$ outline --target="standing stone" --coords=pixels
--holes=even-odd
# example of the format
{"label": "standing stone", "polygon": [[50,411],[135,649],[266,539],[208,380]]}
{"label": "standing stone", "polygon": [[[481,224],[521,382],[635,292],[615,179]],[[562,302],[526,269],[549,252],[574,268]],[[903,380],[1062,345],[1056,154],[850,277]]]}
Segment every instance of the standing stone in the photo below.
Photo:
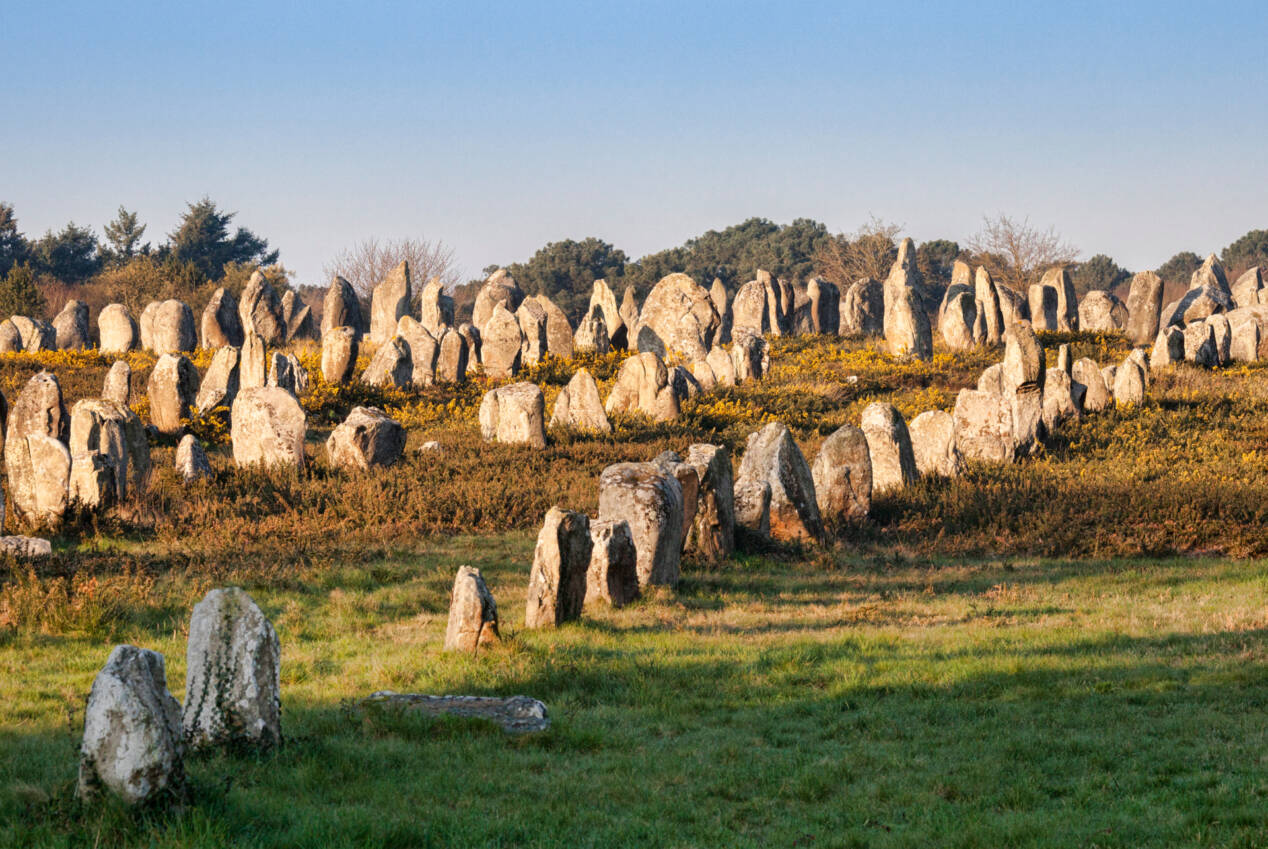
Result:
{"label": "standing stone", "polygon": [[457,384],[465,381],[469,363],[468,342],[460,333],[452,328],[445,328],[439,342],[439,350],[436,366],[436,381]]}
{"label": "standing stone", "polygon": [[1098,412],[1111,405],[1113,399],[1097,364],[1089,358],[1080,358],[1072,364],[1072,379],[1076,385],[1083,386],[1083,410],[1087,412]]}
{"label": "standing stone", "polygon": [[599,306],[595,304],[579,324],[574,337],[574,349],[579,352],[592,352],[602,356],[607,354],[611,350],[612,345],[603,313]]}
{"label": "standing stone", "polygon": [[151,341],[150,348],[157,356],[193,351],[197,346],[197,339],[192,311],[184,302],[172,298],[158,304],[151,315]]}
{"label": "standing stone", "polygon": [[202,446],[192,434],[186,434],[182,438],[176,450],[174,466],[185,482],[190,483],[200,479],[206,479],[212,477],[212,470],[206,453]]}
{"label": "standing stone", "polygon": [[1254,266],[1243,273],[1231,287],[1231,296],[1237,308],[1243,308],[1268,303],[1268,289],[1265,288],[1261,266]]}
{"label": "standing stone", "polygon": [[[625,326],[615,294],[603,278],[594,281],[586,317],[592,319],[597,315],[602,319],[607,338],[613,347],[628,348],[628,332]],[[581,329],[579,326],[576,346],[584,349],[580,340]],[[599,349],[596,343],[595,350]]]}
{"label": "standing stone", "polygon": [[729,557],[734,550],[735,522],[732,465],[726,447],[708,444],[694,444],[689,447],[685,463],[695,471],[698,483],[695,511],[685,543],[685,549],[694,552],[702,560],[715,562]]}
{"label": "standing stone", "polygon": [[1071,332],[1079,330],[1078,302],[1069,271],[1066,267],[1057,267],[1048,270],[1042,277],[1040,285],[1054,293],[1055,305],[1056,330],[1063,332]]}
{"label": "standing stone", "polygon": [[1206,323],[1211,329],[1215,345],[1217,364],[1225,367],[1230,361],[1231,355],[1232,328],[1226,314],[1216,314],[1206,318]]}
{"label": "standing stone", "polygon": [[302,301],[294,290],[289,290],[282,296],[282,311],[286,343],[315,340],[319,338],[319,332],[314,323],[310,306]]}
{"label": "standing stone", "polygon": [[506,269],[497,269],[486,281],[478,292],[473,306],[472,323],[483,339],[487,334],[487,324],[492,317],[496,306],[501,305],[512,317],[526,296]]}
{"label": "standing stone", "polygon": [[474,654],[482,646],[500,642],[498,613],[495,601],[478,569],[465,565],[459,567],[453,587],[443,650]]}
{"label": "standing stone", "polygon": [[915,482],[919,476],[908,428],[901,415],[892,405],[882,402],[875,402],[867,407],[862,414],[860,427],[867,441],[872,468],[872,489],[873,495],[899,490]]}
{"label": "standing stone", "polygon": [[9,320],[17,327],[22,343],[22,350],[31,353],[52,350],[56,350],[56,332],[51,324],[41,319],[34,319],[24,316],[13,315]]}
{"label": "standing stone", "polygon": [[100,338],[100,349],[103,354],[124,354],[137,347],[139,341],[137,324],[125,306],[121,304],[109,304],[102,309],[97,318]]}
{"label": "standing stone", "polygon": [[128,497],[130,485],[143,483],[150,467],[149,450],[140,421],[130,410],[114,402],[102,399],[81,399],[72,407],[68,450],[72,459],[68,491],[69,499],[91,509],[109,506]]}
{"label": "standing stone", "polygon": [[1234,329],[1230,346],[1230,360],[1238,362],[1251,363],[1259,361],[1259,351],[1261,336],[1259,325],[1254,321],[1245,321]]}
{"label": "standing stone", "polygon": [[454,303],[453,298],[445,292],[443,282],[437,277],[431,277],[423,287],[420,299],[420,322],[433,337],[439,338],[446,328],[455,327]]}
{"label": "standing stone", "polygon": [[977,307],[972,293],[965,291],[957,294],[948,302],[942,316],[939,329],[948,348],[954,351],[964,351],[973,348],[976,343],[974,327],[977,319]]}
{"label": "standing stone", "polygon": [[239,350],[231,346],[223,346],[217,350],[201,382],[194,404],[195,409],[200,413],[207,413],[217,407],[230,407],[239,388]]}
{"label": "standing stone", "polygon": [[129,405],[131,397],[132,370],[128,363],[120,360],[113,363],[104,380],[102,397],[125,407]]}
{"label": "standing stone", "polygon": [[358,337],[365,332],[366,324],[363,317],[359,300],[351,285],[343,278],[336,275],[332,281],[324,298],[321,331],[323,339],[332,328],[351,327]]}
{"label": "standing stone", "polygon": [[674,586],[679,581],[684,508],[681,485],[673,475],[667,475],[652,463],[620,463],[606,467],[599,478],[599,521],[628,521],[637,554],[637,574],[640,588],[653,584]]}
{"label": "standing stone", "polygon": [[491,313],[480,330],[481,338],[482,362],[486,375],[495,378],[504,378],[513,377],[520,369],[525,338],[519,320],[501,303],[495,303],[491,308]]}
{"label": "standing stone", "polygon": [[183,755],[184,749],[179,705],[167,689],[164,660],[161,654],[129,645],[117,645],[111,652],[106,664],[94,680],[85,710],[84,731],[80,754],[77,795],[84,800],[95,799],[104,789],[130,804],[141,803],[180,789],[184,783]]}
{"label": "standing stone", "polygon": [[916,467],[920,476],[956,477],[963,472],[964,462],[956,443],[955,422],[952,415],[943,411],[934,410],[921,413],[913,419],[908,428]]}
{"label": "standing stone", "polygon": [[303,396],[309,392],[309,375],[295,354],[283,354],[275,352],[270,359],[270,370],[267,385],[272,386],[279,386],[286,389],[297,396]]}
{"label": "standing stone", "polygon": [[52,322],[55,335],[55,345],[58,350],[83,350],[91,347],[91,339],[88,306],[80,301],[73,299],[68,301]]}
{"label": "standing stone", "polygon": [[714,391],[718,385],[717,379],[712,368],[706,359],[702,361],[696,361],[691,364],[690,372],[693,379],[699,387],[701,392],[708,393]]}
{"label": "standing stone", "polygon": [[212,296],[201,315],[200,330],[201,346],[206,349],[217,349],[228,346],[239,347],[243,344],[243,332],[237,299],[222,286]]}
{"label": "standing stone", "polygon": [[1126,329],[1128,321],[1128,311],[1120,300],[1109,292],[1095,290],[1087,293],[1078,307],[1078,323],[1079,329],[1087,332],[1116,333]]}
{"label": "standing stone", "polygon": [[486,441],[495,441],[506,444],[524,444],[536,448],[544,448],[546,444],[544,424],[544,398],[540,388],[528,381],[494,388],[484,395],[479,410],[479,420],[482,438]]}
{"label": "standing stone", "polygon": [[627,336],[629,350],[635,350],[634,328],[638,326],[640,315],[640,309],[633,286],[626,285],[619,311]]}
{"label": "standing stone", "polygon": [[361,382],[371,386],[400,389],[408,387],[411,383],[413,371],[409,346],[398,336],[393,336],[380,345],[360,378]]}
{"label": "standing stone", "polygon": [[194,608],[190,622],[187,649],[185,701],[182,722],[187,740],[195,747],[226,744],[243,744],[266,751],[282,743],[280,696],[280,644],[274,628],[250,596],[238,587],[211,590]]}
{"label": "standing stone", "polygon": [[1158,333],[1161,314],[1163,290],[1163,282],[1159,275],[1150,270],[1133,275],[1126,306],[1128,314],[1127,334],[1130,342],[1134,345],[1146,345],[1153,342]]}
{"label": "standing stone", "polygon": [[824,519],[830,521],[858,521],[866,518],[870,510],[872,487],[872,467],[870,453],[865,434],[853,425],[845,424],[826,438],[822,444],[811,470],[818,505]]}
{"label": "standing stone", "polygon": [[732,346],[731,354],[734,367],[736,384],[761,380],[769,368],[769,345],[764,338],[745,333],[737,336]]}
{"label": "standing stone", "polygon": [[568,359],[572,358],[574,344],[572,327],[566,315],[549,297],[539,294],[531,298],[543,309],[546,319],[545,329],[546,335],[546,349],[553,358]]}
{"label": "standing stone", "polygon": [[1013,393],[1026,386],[1034,386],[1041,390],[1046,376],[1046,360],[1044,351],[1028,322],[1018,320],[1005,334],[1006,347],[1001,378],[1005,393]]}
{"label": "standing stone", "polygon": [[154,351],[154,322],[161,302],[149,302],[143,310],[138,320],[138,328],[140,344],[143,350]]}
{"label": "standing stone", "polygon": [[771,331],[773,323],[769,312],[770,308],[765,285],[757,280],[743,284],[738,290],[731,307],[732,315],[731,337],[734,339],[741,335],[749,335],[759,337]]}
{"label": "standing stone", "polygon": [[1028,294],[1028,301],[1032,327],[1036,331],[1052,332],[1058,330],[1058,304],[1056,287],[1037,283],[1030,286]]}
{"label": "standing stone", "polygon": [[635,342],[640,352],[654,352],[664,358],[676,355],[689,361],[705,358],[719,335],[721,321],[709,293],[686,274],[676,273],[662,278],[651,291],[644,302],[635,334]]}
{"label": "standing stone", "polygon": [[724,344],[730,342],[733,325],[733,315],[727,290],[721,279],[716,276],[710,289],[710,297],[721,320],[721,325],[715,340],[715,344]]}
{"label": "standing stone", "polygon": [[254,333],[262,338],[266,346],[278,346],[286,342],[286,327],[282,313],[282,305],[276,292],[260,270],[256,270],[252,274],[243,290],[238,306],[241,325],[244,336]]}
{"label": "standing stone", "polygon": [[9,318],[0,323],[0,353],[10,353],[21,352],[23,347],[22,344],[21,334],[16,324]]}
{"label": "standing stone", "polygon": [[871,278],[862,278],[851,285],[845,292],[841,313],[841,333],[847,335],[881,336],[884,332],[885,294],[883,284]]}
{"label": "standing stone", "polygon": [[637,553],[629,524],[626,520],[608,521],[595,521],[590,523],[591,557],[586,577],[585,604],[605,602],[617,609],[639,598],[639,584],[637,570]]}
{"label": "standing stone", "polygon": [[1061,371],[1065,372],[1067,375],[1071,373],[1071,358],[1070,347],[1068,343],[1064,343],[1058,346],[1058,354],[1056,368]]}
{"label": "standing stone", "polygon": [[779,422],[771,422],[749,437],[738,474],[739,483],[766,482],[771,487],[770,514],[770,535],[782,541],[817,541],[823,537],[823,527],[810,468],[785,425]]}
{"label": "standing stone", "polygon": [[1180,328],[1173,326],[1160,329],[1150,357],[1151,367],[1160,368],[1178,362],[1185,361],[1185,334]]}
{"label": "standing stone", "polygon": [[1053,368],[1047,370],[1046,378],[1042,393],[1042,420],[1047,433],[1053,434],[1067,421],[1080,419],[1081,402],[1076,396],[1073,379],[1065,370]]}
{"label": "standing stone", "polygon": [[365,471],[372,466],[390,466],[399,460],[403,453],[407,435],[402,425],[378,408],[353,407],[346,419],[332,431],[326,443],[326,448],[330,465],[336,468]]}
{"label": "standing stone", "polygon": [[481,341],[480,331],[470,323],[465,322],[458,326],[458,332],[467,343],[468,357],[469,365],[472,366],[482,362]]}
{"label": "standing stone", "polygon": [[1218,365],[1218,351],[1214,334],[1213,328],[1204,321],[1190,324],[1184,328],[1183,334],[1184,342],[1184,359],[1189,362],[1202,367],[1213,368]]}
{"label": "standing stone", "polygon": [[807,284],[807,292],[810,302],[810,316],[813,333],[834,335],[838,334],[840,327],[840,292],[836,285],[820,278],[812,278]]}
{"label": "standing stone", "polygon": [[770,512],[772,488],[767,480],[736,480],[734,493],[737,536],[741,530],[762,540],[770,540]]}
{"label": "standing stone", "polygon": [[974,279],[974,295],[977,312],[984,318],[984,343],[993,347],[1002,341],[1005,325],[1000,296],[997,285],[987,269],[978,265]]}
{"label": "standing stone", "polygon": [[587,369],[580,368],[558,395],[550,423],[551,427],[560,426],[573,428],[577,430],[610,433],[612,428],[603,406],[596,381]]}
{"label": "standing stone", "polygon": [[[661,358],[653,352],[644,352],[628,358],[624,361],[606,403],[605,410],[608,416],[620,413],[641,412],[658,421],[670,420],[677,417],[677,403],[669,377],[669,372]],[[666,397],[666,393],[673,398],[672,402]]]}
{"label": "standing stone", "polygon": [[351,380],[355,371],[359,351],[358,334],[353,326],[336,326],[330,328],[324,333],[322,341],[321,372],[324,382],[333,385],[345,384]]}
{"label": "standing stone", "polygon": [[684,463],[681,456],[672,451],[664,451],[650,461],[663,472],[674,477],[678,481],[682,491],[683,501],[683,521],[682,538],[685,549],[695,516],[698,500],[700,483],[698,474],[693,466]]}
{"label": "standing stone", "polygon": [[1013,428],[1011,406],[1001,393],[984,390],[963,389],[958,394],[954,413],[957,447],[965,458],[998,463],[1010,462],[1014,459]]}
{"label": "standing stone", "polygon": [[[927,315],[922,304],[918,273],[911,262],[905,262],[903,253],[900,249],[900,258],[896,260],[884,285],[884,335],[889,353],[896,357],[912,357],[919,360],[929,360],[932,356],[932,334]],[[911,240],[905,239],[903,244],[904,248]]]}
{"label": "standing stone", "polygon": [[515,314],[521,333],[521,366],[534,366],[543,359],[548,350],[547,327],[547,315],[540,303],[531,298],[526,298],[520,305]]}
{"label": "standing stone", "polygon": [[234,460],[237,467],[258,466],[290,466],[300,470],[304,465],[304,442],[306,435],[306,416],[297,399],[289,391],[276,387],[241,388],[231,409],[231,438]]}
{"label": "standing stone", "polygon": [[720,347],[714,347],[709,353],[705,361],[713,376],[716,386],[721,387],[734,387],[737,382],[736,364],[732,358],[731,353]]}
{"label": "standing stone", "polygon": [[400,318],[408,314],[412,293],[410,270],[407,261],[401,261],[373,291],[371,300],[370,337],[372,342],[378,344],[386,343],[396,332]]}
{"label": "standing stone", "polygon": [[265,343],[259,335],[249,331],[244,337],[243,346],[239,353],[239,385],[241,389],[264,387],[267,383],[268,365]]}
{"label": "standing stone", "polygon": [[190,418],[190,410],[198,395],[198,374],[191,361],[182,354],[165,354],[160,357],[150,373],[147,383],[151,422],[161,434],[178,434],[182,427],[181,420]]}
{"label": "standing stone", "polygon": [[525,618],[525,628],[553,627],[580,618],[586,593],[586,574],[591,559],[592,545],[588,518],[585,514],[551,507],[537,539],[529,581]]}
{"label": "standing stone", "polygon": [[423,325],[411,316],[406,315],[400,318],[396,330],[396,336],[405,342],[409,352],[410,368],[410,381],[416,388],[434,385],[436,365],[439,354],[439,343]]}
{"label": "standing stone", "polygon": [[1138,364],[1129,358],[1120,365],[1114,374],[1113,385],[1113,392],[1116,405],[1121,406],[1138,406],[1143,405],[1145,396],[1145,374]]}
{"label": "standing stone", "polygon": [[1004,331],[1008,331],[1018,320],[1029,320],[1029,315],[1026,298],[1022,295],[1003,283],[996,281],[995,287],[1000,303]]}

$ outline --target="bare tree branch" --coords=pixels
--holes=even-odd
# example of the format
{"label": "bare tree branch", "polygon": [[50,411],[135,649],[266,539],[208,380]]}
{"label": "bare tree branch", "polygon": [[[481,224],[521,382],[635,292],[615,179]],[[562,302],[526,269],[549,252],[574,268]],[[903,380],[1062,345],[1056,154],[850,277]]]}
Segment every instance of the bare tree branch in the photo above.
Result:
{"label": "bare tree branch", "polygon": [[1025,293],[1032,284],[1037,283],[1047,268],[1070,264],[1078,257],[1079,249],[1065,241],[1051,227],[1045,231],[1030,226],[1028,218],[1020,221],[1001,213],[993,218],[984,216],[982,230],[965,242],[977,262],[985,266],[997,278],[1018,292]]}
{"label": "bare tree branch", "polygon": [[887,276],[897,255],[896,238],[902,231],[902,225],[884,221],[872,215],[869,221],[852,234],[840,234],[827,239],[816,253],[814,259],[816,273],[844,288],[864,277],[882,280]]}
{"label": "bare tree branch", "polygon": [[371,238],[343,251],[323,269],[326,277],[343,276],[360,296],[367,297],[389,272],[403,260],[408,262],[416,290],[421,290],[422,285],[433,277],[439,278],[448,291],[461,282],[461,271],[455,264],[453,250],[441,241],[432,242],[421,238],[380,241],[376,238]]}

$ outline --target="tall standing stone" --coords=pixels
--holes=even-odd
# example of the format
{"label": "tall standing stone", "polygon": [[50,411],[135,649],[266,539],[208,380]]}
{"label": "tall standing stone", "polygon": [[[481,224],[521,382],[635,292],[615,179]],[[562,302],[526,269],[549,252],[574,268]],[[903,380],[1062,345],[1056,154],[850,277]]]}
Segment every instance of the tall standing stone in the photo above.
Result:
{"label": "tall standing stone", "polygon": [[826,438],[822,444],[811,469],[818,504],[823,518],[830,521],[844,520],[855,521],[865,519],[870,511],[872,487],[872,467],[869,447],[864,432],[853,425],[845,424]]}
{"label": "tall standing stone", "polygon": [[984,266],[978,266],[974,278],[974,293],[976,308],[984,321],[984,343],[993,347],[1002,341],[1005,325],[1001,300],[998,288],[989,271]]}
{"label": "tall standing stone", "polygon": [[485,373],[493,378],[505,378],[514,376],[520,369],[522,362],[522,353],[525,338],[519,320],[501,303],[495,303],[491,308],[491,312],[481,330],[481,340],[482,362]]}
{"label": "tall standing stone", "polygon": [[182,722],[186,738],[194,746],[237,744],[267,750],[282,743],[280,692],[280,644],[274,628],[250,596],[239,588],[212,589],[192,610],[187,645],[185,701]]}
{"label": "tall standing stone", "polygon": [[321,369],[324,382],[334,385],[347,383],[351,380],[355,370],[359,347],[357,330],[350,326],[336,326],[328,329],[323,335],[322,344]]}
{"label": "tall standing stone", "polygon": [[670,382],[669,372],[661,358],[653,352],[644,352],[626,359],[618,373],[616,381],[606,402],[605,409],[608,416],[629,412],[642,412],[657,421],[667,421],[677,418],[679,411],[678,399]]}
{"label": "tall standing stone", "polygon": [[178,445],[173,466],[187,484],[198,480],[212,477],[212,470],[206,453],[202,446],[192,434],[185,434]]}
{"label": "tall standing stone", "polygon": [[733,340],[741,335],[750,335],[759,337],[769,332],[773,323],[769,314],[770,307],[765,286],[762,282],[754,280],[742,285],[737,292],[731,306],[732,316],[731,336]]}
{"label": "tall standing stone", "polygon": [[217,407],[230,407],[239,388],[239,350],[231,346],[223,346],[216,351],[199,387],[194,406],[199,413],[206,413]]}
{"label": "tall standing stone", "polygon": [[1120,332],[1126,329],[1128,321],[1128,311],[1119,299],[1109,292],[1095,290],[1087,293],[1078,306],[1078,329],[1089,332],[1112,333]]}
{"label": "tall standing stone", "polygon": [[627,332],[628,346],[630,350],[635,350],[634,328],[638,325],[640,314],[640,309],[633,286],[627,285],[624,291],[619,311],[622,321]]}
{"label": "tall standing stone", "polygon": [[149,376],[147,386],[151,421],[161,434],[174,434],[180,432],[182,426],[181,419],[189,419],[191,408],[198,394],[198,373],[190,360],[182,354],[164,354],[158,359]]}
{"label": "tall standing stone", "polygon": [[487,324],[493,317],[496,306],[501,306],[513,316],[525,297],[524,292],[520,289],[512,276],[504,269],[498,269],[488,277],[476,296],[472,314],[472,324],[479,332],[482,339],[487,335]]}
{"label": "tall standing stone", "polygon": [[540,294],[532,297],[543,309],[546,319],[546,348],[552,357],[563,359],[568,359],[572,358],[574,343],[573,330],[565,313],[546,295]]}
{"label": "tall standing stone", "polygon": [[771,486],[770,515],[770,535],[781,541],[817,541],[823,537],[823,527],[810,468],[785,425],[779,422],[771,422],[749,437],[737,477],[740,484],[764,482]]}
{"label": "tall standing stone", "polygon": [[408,387],[411,383],[413,372],[409,345],[398,336],[393,336],[378,347],[360,378],[361,382],[371,386],[400,389]]}
{"label": "tall standing stone", "polygon": [[871,278],[862,278],[849,286],[843,298],[841,321],[841,333],[847,335],[879,336],[884,334],[885,291],[882,283]]}
{"label": "tall standing stone", "polygon": [[637,554],[630,526],[626,520],[606,521],[596,521],[590,523],[591,543],[591,559],[587,570],[585,603],[605,602],[617,609],[639,598],[639,584],[637,570]]}
{"label": "tall standing stone", "polygon": [[495,601],[478,569],[465,565],[459,567],[452,590],[448,619],[443,649],[447,651],[474,653],[482,646],[500,641],[498,612]]}
{"label": "tall standing stone", "polygon": [[58,350],[82,350],[91,347],[91,336],[89,322],[89,310],[87,304],[75,299],[70,299],[52,322],[55,334],[55,343]]}
{"label": "tall standing stone", "polygon": [[586,593],[586,575],[591,559],[592,545],[588,518],[585,514],[551,507],[537,539],[529,581],[525,618],[525,628],[553,627],[580,618]]}
{"label": "tall standing stone", "polygon": [[241,325],[244,336],[254,333],[262,338],[266,346],[279,346],[286,342],[286,326],[283,318],[281,301],[273,287],[260,271],[256,270],[252,274],[243,290],[238,306]]}
{"label": "tall standing stone", "polygon": [[178,300],[171,299],[158,303],[151,315],[151,349],[157,356],[193,351],[197,345],[197,337],[192,312],[186,303]]}
{"label": "tall standing stone", "polygon": [[438,277],[431,277],[423,287],[420,299],[420,322],[433,337],[439,338],[446,328],[455,327],[454,303],[453,298],[445,292],[444,285]]}
{"label": "tall standing stone", "polygon": [[234,461],[237,466],[286,466],[302,469],[305,461],[304,444],[306,433],[306,416],[296,397],[284,389],[273,387],[244,388],[238,394],[231,408],[231,438]]}
{"label": "tall standing stone", "polygon": [[[602,318],[608,339],[612,346],[620,348],[628,348],[628,332],[625,326],[615,294],[604,279],[596,279],[593,285],[587,315],[592,317],[597,309]],[[581,347],[579,339],[577,346]],[[580,327],[577,334],[580,335]]]}
{"label": "tall standing stone", "polygon": [[580,368],[573,376],[557,397],[550,424],[554,426],[564,426],[583,431],[610,433],[612,428],[603,406],[596,381],[587,369]]}
{"label": "tall standing stone", "polygon": [[324,298],[321,331],[323,338],[331,329],[339,327],[351,327],[358,336],[365,332],[366,326],[359,301],[353,288],[344,278],[336,275],[332,281]]}
{"label": "tall standing stone", "polygon": [[951,298],[943,311],[939,329],[948,348],[955,351],[964,351],[973,348],[976,342],[975,333],[975,326],[977,319],[977,306],[972,293],[963,290]]}
{"label": "tall standing stone", "polygon": [[517,309],[515,315],[521,331],[521,365],[526,366],[536,365],[544,357],[548,350],[547,325],[547,315],[540,303],[531,298],[526,298]]}
{"label": "tall standing stone", "polygon": [[735,546],[734,486],[731,459],[725,447],[702,443],[689,446],[685,464],[694,469],[698,481],[695,511],[685,543],[685,549],[694,552],[703,560],[716,562],[730,556]]}
{"label": "tall standing stone", "polygon": [[915,482],[919,476],[908,428],[900,413],[891,404],[876,402],[867,407],[862,414],[860,428],[866,437],[872,468],[872,491],[874,495],[899,490]]}
{"label": "tall standing stone", "polygon": [[[919,275],[914,266],[914,258],[909,262],[905,262],[903,253],[900,249],[900,258],[896,260],[884,285],[884,335],[889,353],[896,357],[912,357],[919,360],[929,360],[932,356],[932,334],[930,324],[922,302]],[[908,239],[902,244],[906,245],[912,240]]]}
{"label": "tall standing stone", "polygon": [[137,324],[124,304],[110,304],[102,308],[98,315],[99,343],[102,354],[119,354],[126,353],[136,348],[139,343]]}
{"label": "tall standing stone", "polygon": [[104,668],[95,677],[85,710],[84,731],[80,754],[77,795],[86,800],[94,800],[104,789],[130,804],[145,802],[181,788],[185,779],[183,764],[184,748],[179,703],[168,693],[163,655],[129,645],[114,646]]}
{"label": "tall standing stone", "polygon": [[405,342],[409,350],[410,370],[410,382],[417,387],[423,387],[433,385],[435,381],[436,364],[439,354],[439,343],[423,325],[411,316],[406,315],[399,319],[396,330],[396,336]]}
{"label": "tall standing stone", "polygon": [[237,299],[223,287],[219,287],[212,296],[203,311],[200,324],[200,339],[202,348],[215,349],[229,346],[240,347],[243,342],[243,332]]}
{"label": "tall standing stone", "polygon": [[408,314],[412,293],[410,270],[408,263],[403,261],[389,272],[385,278],[373,291],[371,300],[370,337],[373,343],[382,344],[388,341],[396,332],[398,323],[401,317]]}
{"label": "tall standing stone", "polygon": [[1133,345],[1147,345],[1152,343],[1158,334],[1161,314],[1163,291],[1163,280],[1153,271],[1144,271],[1133,275],[1126,306],[1128,314],[1127,336]]}
{"label": "tall standing stone", "polygon": [[574,336],[574,349],[580,352],[592,352],[602,356],[607,354],[611,349],[613,344],[610,338],[603,312],[598,305],[594,305],[579,324]]}
{"label": "tall standing stone", "polygon": [[436,380],[445,383],[460,383],[465,381],[470,357],[467,339],[453,328],[446,328],[439,341],[439,350],[436,366]]}
{"label": "tall standing stone", "polygon": [[113,363],[107,374],[103,384],[102,397],[125,407],[129,405],[131,397],[132,370],[128,363],[120,360]]}
{"label": "tall standing stone", "polygon": [[635,332],[635,343],[640,352],[653,352],[665,358],[676,355],[690,361],[705,358],[719,335],[721,321],[709,293],[686,274],[676,273],[662,278],[648,295],[643,305]]}
{"label": "tall standing stone", "polygon": [[684,508],[682,488],[677,479],[650,463],[620,463],[606,467],[599,478],[599,521],[628,521],[637,553],[637,574],[640,588],[650,584],[675,585],[679,581]]}
{"label": "tall standing stone", "polygon": [[1113,401],[1110,390],[1106,384],[1099,368],[1095,362],[1088,358],[1078,358],[1072,365],[1071,377],[1074,383],[1083,387],[1083,409],[1087,412],[1098,412],[1109,406]]}
{"label": "tall standing stone", "polygon": [[68,450],[72,458],[69,497],[90,508],[105,506],[116,500],[121,500],[144,488],[150,469],[149,447],[144,427],[137,416],[126,407],[106,399],[81,399],[72,407]]}
{"label": "tall standing stone", "polygon": [[964,462],[956,443],[954,416],[944,411],[932,410],[917,415],[908,426],[917,472],[922,476],[956,477],[963,472]]}
{"label": "tall standing stone", "polygon": [[721,320],[721,325],[715,340],[715,344],[724,344],[730,342],[733,325],[733,314],[727,290],[720,278],[715,278],[710,288],[710,297]]}
{"label": "tall standing stone", "polygon": [[836,285],[821,278],[812,278],[807,284],[806,290],[810,303],[810,319],[813,332],[818,334],[837,335],[840,328],[840,292]]}

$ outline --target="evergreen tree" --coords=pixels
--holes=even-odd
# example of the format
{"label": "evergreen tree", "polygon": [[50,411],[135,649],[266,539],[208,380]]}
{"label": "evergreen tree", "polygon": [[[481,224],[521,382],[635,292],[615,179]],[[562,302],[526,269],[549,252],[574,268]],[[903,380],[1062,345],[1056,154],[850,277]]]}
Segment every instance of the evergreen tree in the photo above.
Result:
{"label": "evergreen tree", "polygon": [[214,280],[221,279],[225,265],[232,262],[271,265],[278,261],[279,251],[269,251],[268,242],[241,226],[230,236],[229,226],[236,213],[220,211],[214,202],[205,197],[198,202],[190,204],[177,229],[169,235],[170,243],[167,247],[167,253],[178,262],[190,262],[208,278]]}
{"label": "evergreen tree", "polygon": [[1192,274],[1202,265],[1203,259],[1191,251],[1183,251],[1178,253],[1157,269],[1158,274],[1165,284],[1188,287]]}
{"label": "evergreen tree", "polygon": [[102,267],[96,238],[92,231],[70,222],[58,233],[48,232],[31,246],[31,260],[37,274],[46,274],[68,284],[83,283]]}
{"label": "evergreen tree", "polygon": [[1130,277],[1130,272],[1120,266],[1108,255],[1098,254],[1086,261],[1078,264],[1073,268],[1071,278],[1076,292],[1080,297],[1091,291],[1111,291]]}
{"label": "evergreen tree", "polygon": [[47,304],[35,283],[35,276],[27,262],[21,265],[13,265],[4,278],[0,280],[0,317],[6,318],[15,315],[21,315],[33,317],[42,317]]}
{"label": "evergreen tree", "polygon": [[26,261],[28,255],[29,247],[26,241],[17,228],[17,220],[13,206],[7,203],[0,202],[0,275],[6,275],[14,265]]}
{"label": "evergreen tree", "polygon": [[1224,249],[1221,258],[1224,265],[1229,272],[1235,274],[1257,265],[1262,266],[1268,266],[1268,230],[1251,230]]}
{"label": "evergreen tree", "polygon": [[137,212],[129,212],[122,204],[118,209],[116,218],[104,226],[104,234],[109,246],[109,254],[112,261],[122,263],[130,259],[138,253],[148,253],[149,245],[138,247],[147,225],[139,224]]}

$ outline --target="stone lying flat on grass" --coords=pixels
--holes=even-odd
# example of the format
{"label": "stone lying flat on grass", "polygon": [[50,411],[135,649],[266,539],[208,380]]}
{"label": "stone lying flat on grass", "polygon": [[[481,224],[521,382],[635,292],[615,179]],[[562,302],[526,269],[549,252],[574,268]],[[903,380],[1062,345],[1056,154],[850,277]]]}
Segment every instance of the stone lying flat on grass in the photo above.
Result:
{"label": "stone lying flat on grass", "polygon": [[52,552],[51,541],[42,538],[25,536],[0,536],[0,553],[11,554],[16,557],[32,559],[51,556]]}
{"label": "stone lying flat on grass", "polygon": [[454,695],[399,694],[392,691],[378,691],[363,701],[363,705],[393,705],[432,716],[448,715],[486,720],[501,726],[504,731],[514,734],[540,732],[550,729],[550,720],[546,706],[538,700],[525,696],[515,696],[507,698]]}

